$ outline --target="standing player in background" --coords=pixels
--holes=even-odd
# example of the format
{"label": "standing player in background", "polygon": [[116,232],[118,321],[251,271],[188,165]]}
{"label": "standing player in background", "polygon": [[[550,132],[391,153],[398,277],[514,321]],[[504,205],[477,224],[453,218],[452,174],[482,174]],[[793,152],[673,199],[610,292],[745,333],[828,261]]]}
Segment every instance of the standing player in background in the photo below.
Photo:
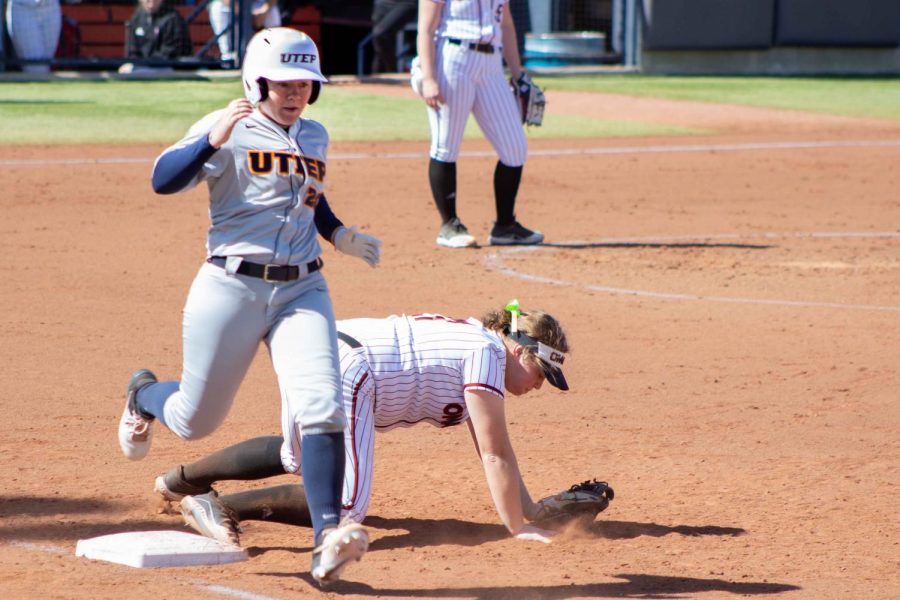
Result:
{"label": "standing player in background", "polygon": [[[55,54],[59,41],[62,24],[62,18],[59,0],[7,0],[6,13],[7,28],[17,56],[20,60],[51,60]],[[50,72],[50,64],[27,64],[22,66],[22,72],[34,74],[46,74]]]}
{"label": "standing player in background", "polygon": [[[433,314],[338,321],[338,332],[344,408],[349,420],[344,432],[347,460],[343,491],[344,515],[361,524],[367,513],[371,496],[374,455],[374,433],[424,422],[440,428],[466,424],[473,438],[498,515],[511,534],[519,539],[549,542],[553,533],[525,523],[539,511],[523,481],[506,427],[505,393],[520,396],[540,387],[545,379],[561,390],[569,389],[561,368],[569,346],[564,331],[554,317],[542,311],[521,312],[516,301],[503,310],[489,312],[481,319],[456,320]],[[167,501],[180,501],[186,522],[203,534],[225,542],[238,543],[237,521],[252,519],[307,525],[310,519],[297,486],[277,486],[219,497],[211,486],[215,481],[260,479],[302,470],[306,464],[295,431],[286,437],[258,437],[224,449],[194,463],[182,465],[157,478],[155,488]]]}
{"label": "standing player in background", "polygon": [[523,131],[521,113],[505,75],[502,59],[506,60],[513,79],[517,81],[523,71],[519,55],[515,28],[506,0],[420,0],[417,43],[418,65],[413,71],[412,85],[427,105],[431,136],[429,179],[433,196],[442,220],[437,244],[455,249],[473,246],[477,243],[458,217],[456,207],[457,176],[456,163],[469,114],[473,112],[477,122],[499,156],[493,182],[497,219],[490,233],[489,243],[494,245],[537,244],[543,241],[542,233],[527,229],[516,220],[515,204],[527,152],[527,142]]}
{"label": "standing player in background", "polygon": [[[212,0],[207,6],[210,25],[217,37],[217,42],[220,52],[220,57],[222,61],[234,60],[236,56],[232,44],[233,38],[232,31],[227,29],[232,23],[234,12],[231,5],[232,0]],[[281,27],[282,23],[281,14],[277,0],[253,0],[251,10],[251,23],[255,32],[265,28]]]}
{"label": "standing player in background", "polygon": [[317,230],[344,253],[359,257],[374,266],[379,262],[379,240],[344,227],[330,209],[323,193],[329,135],[320,123],[299,117],[307,105],[315,101],[324,82],[316,46],[307,35],[287,27],[258,32],[248,44],[242,76],[246,96],[196,122],[183,139],[157,157],[152,176],[154,191],[165,194],[185,191],[205,180],[209,190],[211,226],[208,231],[208,257],[194,279],[183,313],[183,369],[180,381],[159,381],[149,369],[135,371],[128,385],[126,403],[119,426],[119,442],[125,456],[136,461],[147,455],[156,418],[182,439],[198,439],[213,433],[222,423],[262,340],[268,347],[282,394],[282,431],[302,449],[304,487],[310,509],[315,538],[311,575],[322,584],[338,578],[346,563],[360,558],[369,545],[366,530],[354,523],[339,524],[344,463],[344,415],[342,407],[335,321],[327,285],[323,276]]}

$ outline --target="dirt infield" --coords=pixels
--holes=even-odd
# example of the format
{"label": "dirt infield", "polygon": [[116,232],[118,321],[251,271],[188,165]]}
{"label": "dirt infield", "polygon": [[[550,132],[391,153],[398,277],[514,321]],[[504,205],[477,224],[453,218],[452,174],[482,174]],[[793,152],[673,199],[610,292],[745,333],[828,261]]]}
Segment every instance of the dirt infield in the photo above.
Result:
{"label": "dirt infield", "polygon": [[[172,466],[250,436],[279,433],[279,397],[266,352],[261,350],[225,425],[210,438],[186,444],[160,427],[149,458],[133,464],[122,458],[114,435],[129,374],[144,365],[171,379],[180,373],[181,310],[190,282],[204,255],[206,207],[203,189],[179,197],[157,197],[148,184],[150,162],[161,147],[0,147],[2,209],[0,395],[4,416],[0,434],[0,598],[200,598],[293,599],[319,596],[476,599],[565,598],[900,598],[896,507],[900,480],[900,377],[900,124],[773,111],[550,92],[548,107],[586,115],[704,127],[708,137],[534,141],[517,212],[523,223],[546,232],[548,245],[531,250],[436,248],[437,217],[427,188],[425,143],[340,143],[333,146],[328,178],[330,201],[339,215],[384,239],[382,266],[375,270],[325,248],[326,274],[339,318],[430,311],[474,317],[511,299],[555,313],[568,330],[574,349],[567,371],[572,391],[543,390],[508,402],[509,427],[526,482],[536,497],[592,476],[612,482],[617,497],[589,530],[568,532],[548,546],[509,539],[498,522],[466,428],[399,430],[377,438],[370,553],[325,595],[308,578],[310,531],[276,524],[247,522],[242,538],[251,560],[221,567],[141,570],[74,557],[76,540],[126,530],[183,529],[179,517],[157,513],[151,492],[153,477]],[[494,212],[490,189],[493,160],[465,155],[460,161],[460,217],[484,241]],[[471,142],[463,150],[486,150],[484,142]]]}

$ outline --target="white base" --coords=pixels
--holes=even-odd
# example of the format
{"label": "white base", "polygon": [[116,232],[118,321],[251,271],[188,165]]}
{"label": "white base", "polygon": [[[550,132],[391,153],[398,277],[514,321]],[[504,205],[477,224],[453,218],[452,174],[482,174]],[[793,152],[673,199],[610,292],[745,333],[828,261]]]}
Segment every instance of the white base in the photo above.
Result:
{"label": "white base", "polygon": [[247,560],[248,556],[246,551],[239,547],[230,545],[199,535],[175,531],[141,531],[108,535],[77,541],[76,556],[105,561],[141,568],[222,564]]}

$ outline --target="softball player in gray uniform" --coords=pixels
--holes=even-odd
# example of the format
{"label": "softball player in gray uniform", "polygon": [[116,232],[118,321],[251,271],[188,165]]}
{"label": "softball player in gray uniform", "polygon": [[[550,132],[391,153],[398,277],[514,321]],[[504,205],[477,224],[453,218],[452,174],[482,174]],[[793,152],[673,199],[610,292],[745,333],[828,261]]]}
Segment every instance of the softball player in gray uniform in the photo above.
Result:
{"label": "softball player in gray uniform", "polygon": [[196,276],[185,304],[183,320],[183,368],[181,380],[158,382],[154,374],[143,368],[132,376],[119,429],[119,441],[125,456],[136,461],[148,453],[154,420],[158,420],[182,439],[196,439],[211,434],[224,420],[261,341],[267,344],[282,393],[282,428],[285,438],[297,439],[303,450],[303,475],[316,539],[312,575],[325,584],[338,577],[346,562],[360,559],[368,544],[367,532],[355,523],[339,526],[344,459],[343,431],[346,418],[342,409],[335,323],[316,232],[333,241],[337,249],[376,265],[379,259],[379,240],[344,227],[331,211],[324,195],[328,136],[322,124],[299,117],[308,103],[315,101],[323,81],[316,46],[308,36],[290,28],[274,28],[259,32],[248,44],[243,72],[246,97],[199,120],[180,142],[163,152],[154,165],[153,186],[158,193],[175,193],[206,181],[210,197],[207,259]]}
{"label": "softball player in gray uniform", "polygon": [[522,72],[515,29],[506,0],[419,0],[419,13],[417,47],[418,55],[411,80],[413,87],[427,104],[431,136],[429,179],[433,197],[443,222],[436,242],[443,247],[460,248],[476,245],[476,240],[458,218],[456,207],[457,176],[456,163],[466,123],[471,112],[499,156],[494,175],[494,193],[497,219],[490,233],[489,243],[497,245],[537,244],[543,241],[543,234],[523,227],[515,218],[515,204],[527,152],[527,144],[522,125],[521,114],[504,73],[503,58],[515,80]]}
{"label": "softball player in gray uniform", "polygon": [[[569,389],[561,370],[568,344],[564,333],[555,318],[541,311],[520,312],[492,311],[481,320],[457,320],[434,314],[395,316],[384,319],[352,319],[338,322],[344,408],[348,416],[345,440],[347,459],[343,491],[343,514],[361,524],[367,513],[371,496],[375,433],[425,423],[440,428],[467,424],[482,462],[488,485],[501,520],[516,538],[549,542],[550,534],[524,522],[537,511],[521,477],[507,431],[504,408],[506,392],[519,396],[540,387],[545,379],[559,389]],[[297,509],[300,504],[289,499],[299,493],[278,487],[218,498],[209,486],[215,481],[225,479],[256,479],[301,470],[302,448],[295,431],[284,438],[256,438],[225,449],[196,463],[175,468],[156,480],[156,490],[168,500],[181,500],[186,521],[199,531],[217,539],[237,541],[237,519],[267,519],[307,525],[309,516]]]}

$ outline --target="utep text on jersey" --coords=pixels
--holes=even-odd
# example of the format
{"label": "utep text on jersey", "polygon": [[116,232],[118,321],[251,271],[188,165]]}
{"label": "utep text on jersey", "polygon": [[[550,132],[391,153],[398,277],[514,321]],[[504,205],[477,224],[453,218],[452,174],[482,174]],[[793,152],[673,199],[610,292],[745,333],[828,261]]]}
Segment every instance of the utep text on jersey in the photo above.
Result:
{"label": "utep text on jersey", "polygon": [[[304,178],[299,185],[306,184],[306,175],[322,183],[325,177],[326,165],[324,161],[285,151],[272,151],[250,150],[247,152],[248,170],[255,175],[269,175],[273,170],[280,176],[296,175]],[[319,192],[311,186],[307,191],[307,196],[303,202],[308,206],[314,209],[319,197]]]}

